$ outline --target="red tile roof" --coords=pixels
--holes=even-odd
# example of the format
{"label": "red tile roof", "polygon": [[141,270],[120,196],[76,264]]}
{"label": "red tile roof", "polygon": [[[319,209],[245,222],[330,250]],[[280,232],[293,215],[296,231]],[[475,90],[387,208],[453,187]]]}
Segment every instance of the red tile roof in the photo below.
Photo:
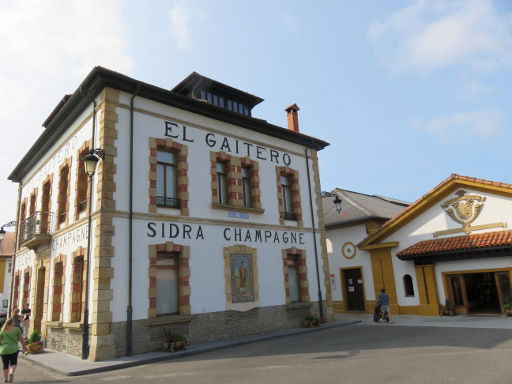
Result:
{"label": "red tile roof", "polygon": [[14,253],[15,232],[7,232],[5,233],[5,237],[0,243],[0,256],[12,256]]}
{"label": "red tile roof", "polygon": [[484,233],[460,236],[438,239],[421,241],[401,251],[396,254],[399,258],[407,256],[414,256],[455,251],[482,249],[496,247],[512,247],[512,230],[507,230],[503,231],[489,232]]}

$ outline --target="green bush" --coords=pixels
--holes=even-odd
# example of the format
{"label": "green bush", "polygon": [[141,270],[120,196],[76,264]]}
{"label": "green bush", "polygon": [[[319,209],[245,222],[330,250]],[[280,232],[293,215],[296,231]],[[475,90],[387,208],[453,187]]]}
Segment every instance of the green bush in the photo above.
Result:
{"label": "green bush", "polygon": [[39,342],[41,339],[41,337],[38,331],[36,330],[34,330],[30,336],[28,340],[28,344],[31,344],[35,342]]}

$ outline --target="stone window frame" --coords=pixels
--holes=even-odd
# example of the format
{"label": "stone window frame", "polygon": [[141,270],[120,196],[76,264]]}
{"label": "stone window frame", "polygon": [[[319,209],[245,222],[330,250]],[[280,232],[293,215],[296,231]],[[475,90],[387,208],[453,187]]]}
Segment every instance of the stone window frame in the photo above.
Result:
{"label": "stone window frame", "polygon": [[20,211],[21,209],[20,216],[20,222],[23,223],[27,218],[27,204],[28,200],[26,196],[22,201]]}
{"label": "stone window frame", "polygon": [[281,176],[286,176],[290,178],[291,184],[292,201],[293,207],[293,212],[296,216],[296,220],[299,227],[303,225],[303,221],[301,203],[300,187],[299,178],[299,172],[286,166],[276,166],[277,197],[278,201],[279,220],[282,225],[285,223],[284,211],[283,206],[283,196],[281,184]]}
{"label": "stone window frame", "polygon": [[28,214],[29,212],[29,217],[33,215],[34,215],[37,210],[37,202],[38,188],[34,188],[30,194],[29,203],[29,208]]}
{"label": "stone window frame", "polygon": [[[74,216],[75,220],[78,220],[81,213],[86,211],[88,207],[90,190],[89,185],[90,180],[85,171],[83,157],[90,152],[91,144],[91,140],[86,140],[82,145],[77,151],[76,162],[75,194],[74,211]],[[85,202],[85,208],[82,210],[80,210],[81,204]]]}
{"label": "stone window frame", "polygon": [[298,275],[300,291],[300,303],[310,303],[311,301],[309,293],[309,287],[306,252],[304,249],[299,249],[295,247],[290,248],[282,250],[283,269],[284,279],[284,285],[287,305],[296,304],[291,302],[289,282],[288,273],[288,267],[287,262],[288,256],[292,255],[296,255],[298,258]]}
{"label": "stone window frame", "polygon": [[[83,322],[83,314],[85,307],[86,285],[86,279],[87,261],[86,257],[87,249],[86,247],[80,247],[72,253],[72,268],[70,281],[71,285],[70,292],[70,299],[69,316],[68,323],[79,323]],[[76,270],[79,264],[82,268],[79,274]],[[82,259],[81,263],[76,261]]]}
{"label": "stone window frame", "polygon": [[[257,252],[257,248],[244,245],[235,245],[223,248],[224,268],[225,286],[226,310],[231,310],[244,312],[260,306],[259,305],[259,288],[258,273]],[[246,254],[251,255],[253,269],[254,301],[250,302],[233,303],[232,298],[232,293],[231,258],[232,254]]]}
{"label": "stone window frame", "polygon": [[[172,242],[165,242],[167,243],[156,244],[148,246],[148,255],[149,259],[148,274],[149,281],[148,292],[148,300],[149,304],[148,311],[148,320],[156,319],[163,320],[167,319],[171,320],[180,316],[191,314],[190,297],[191,290],[190,287],[190,267],[189,263],[190,255],[190,247],[184,245],[176,244]],[[179,314],[158,316],[156,309],[157,291],[156,293],[157,265],[157,256],[158,252],[172,252],[178,254],[178,267],[179,303]]]}
{"label": "stone window frame", "polygon": [[[247,157],[238,157],[230,155],[223,151],[214,152],[210,151],[210,161],[211,165],[210,169],[211,179],[212,201],[212,208],[217,209],[225,209],[250,212],[255,213],[265,213],[261,206],[261,196],[259,170],[259,163]],[[227,186],[228,204],[220,204],[218,200],[217,166],[218,161],[226,164],[227,168]],[[242,167],[250,168],[251,200],[251,206],[247,208],[244,204],[242,173]]]}
{"label": "stone window frame", "polygon": [[23,292],[22,297],[21,304],[22,308],[25,304],[30,304],[31,283],[32,273],[32,268],[30,267],[26,267],[23,271]]}
{"label": "stone window frame", "polygon": [[[52,273],[53,276],[52,281],[52,298],[51,317],[51,321],[63,322],[63,311],[65,292],[66,259],[66,255],[60,254],[53,259]],[[60,280],[60,284],[56,284],[57,278],[60,278],[57,275],[57,269],[56,267],[60,262],[62,265]]]}
{"label": "stone window frame", "polygon": [[[51,222],[52,224],[51,216],[52,218],[51,211],[51,206],[52,198],[51,200],[53,185],[53,173],[51,173],[43,180],[41,188],[41,216],[40,233],[49,233],[51,230]],[[49,183],[48,194],[45,194],[45,185]],[[46,199],[48,203],[46,213],[43,209],[45,205]],[[46,221],[47,225],[45,229],[44,224],[44,217],[46,214]]]}
{"label": "stone window frame", "polygon": [[167,139],[150,137],[149,140],[149,149],[150,153],[149,158],[149,165],[150,169],[149,174],[149,212],[156,213],[157,209],[156,198],[157,172],[157,151],[166,151],[175,152],[176,156],[177,193],[180,200],[180,206],[179,208],[182,216],[189,216],[189,199],[188,186],[189,182],[188,177],[188,146],[168,138]]}
{"label": "stone window frame", "polygon": [[[58,187],[57,206],[55,222],[56,222],[56,228],[67,225],[69,221],[69,197],[70,191],[71,169],[72,171],[71,162],[71,156],[66,159],[63,162],[59,167],[59,182]],[[67,186],[66,191],[62,190],[62,172],[66,166],[68,167],[67,182]],[[60,221],[60,216],[65,214],[64,220]]]}
{"label": "stone window frame", "polygon": [[14,275],[14,285],[13,302],[12,309],[17,308],[19,303],[19,297],[21,282],[20,274],[21,270],[17,270]]}

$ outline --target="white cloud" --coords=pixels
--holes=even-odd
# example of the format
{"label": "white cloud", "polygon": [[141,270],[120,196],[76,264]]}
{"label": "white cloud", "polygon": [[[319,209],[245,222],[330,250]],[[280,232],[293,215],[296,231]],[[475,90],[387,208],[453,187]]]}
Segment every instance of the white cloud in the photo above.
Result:
{"label": "white cloud", "polygon": [[512,63],[512,18],[510,14],[499,13],[495,8],[493,2],[489,0],[438,0],[434,1],[416,0],[408,6],[394,13],[387,19],[369,26],[368,34],[387,63],[396,69],[415,69],[424,73],[434,70],[457,65],[464,65],[478,71],[488,71]]}
{"label": "white cloud", "polygon": [[65,94],[72,93],[94,66],[99,65],[129,74],[133,66],[133,62],[127,48],[128,34],[122,15],[122,0],[95,1],[65,0],[29,0],[23,1],[5,0],[0,3],[0,38],[2,53],[0,64],[0,117],[2,132],[10,132],[0,143],[0,184],[2,191],[0,202],[0,224],[15,218],[16,198],[16,185],[6,180],[7,176],[42,132],[42,123]]}
{"label": "white cloud", "polygon": [[444,140],[450,141],[454,139],[460,140],[464,140],[471,136],[483,139],[487,139],[499,133],[504,128],[505,117],[503,113],[495,109],[490,108],[485,110],[474,112],[452,114],[450,115],[441,115],[431,119],[424,124],[424,128]]}
{"label": "white cloud", "polygon": [[170,23],[169,27],[171,34],[179,47],[183,48],[188,47],[190,39],[190,28],[189,23],[190,13],[183,3],[178,3],[169,11]]}

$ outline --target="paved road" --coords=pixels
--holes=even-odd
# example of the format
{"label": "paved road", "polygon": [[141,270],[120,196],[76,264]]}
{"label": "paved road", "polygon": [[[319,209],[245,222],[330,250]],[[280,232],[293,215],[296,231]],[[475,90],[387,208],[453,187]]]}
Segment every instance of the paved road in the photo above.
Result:
{"label": "paved road", "polygon": [[38,383],[149,383],[154,384],[176,382],[181,384],[214,383],[375,383],[405,383],[409,384],[436,383],[512,383],[512,330],[400,326],[394,324],[377,326],[355,325],[255,343],[172,361],[79,377],[63,377],[49,372],[22,360],[19,371],[15,378],[15,382]]}

